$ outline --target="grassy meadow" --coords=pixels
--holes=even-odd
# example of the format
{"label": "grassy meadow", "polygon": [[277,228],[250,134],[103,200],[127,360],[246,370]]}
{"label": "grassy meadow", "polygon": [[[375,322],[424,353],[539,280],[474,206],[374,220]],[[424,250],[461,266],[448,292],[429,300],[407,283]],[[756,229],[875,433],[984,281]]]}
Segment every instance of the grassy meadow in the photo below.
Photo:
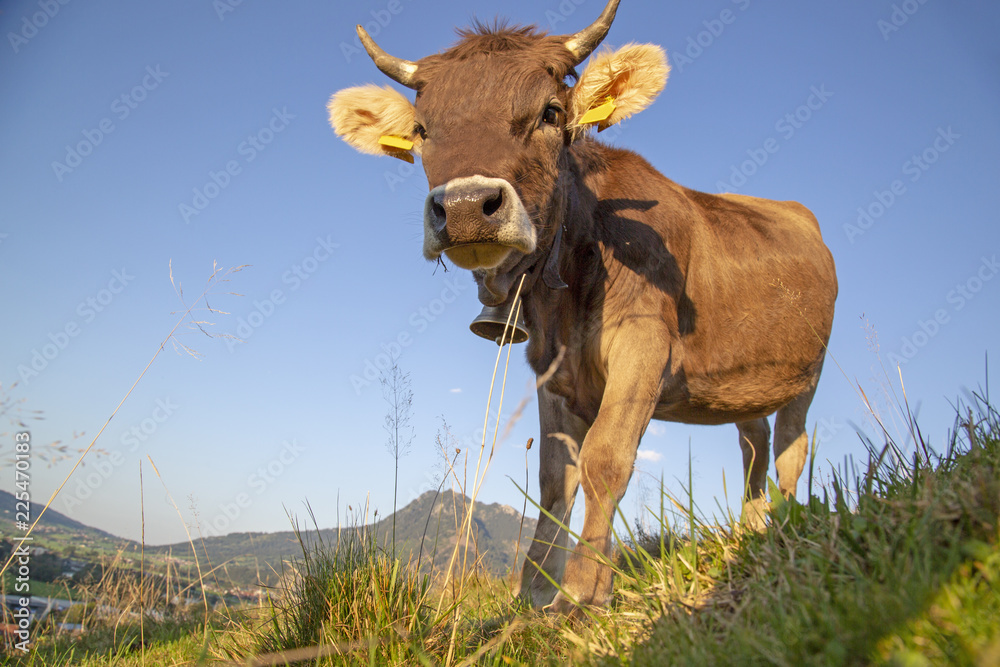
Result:
{"label": "grassy meadow", "polygon": [[577,664],[958,665],[1000,665],[1000,416],[982,394],[969,405],[960,405],[953,431],[937,441],[928,440],[911,421],[914,444],[906,452],[892,440],[868,444],[869,458],[861,472],[842,471],[820,487],[811,478],[809,500],[784,499],[773,488],[771,524],[762,534],[740,531],[735,516],[718,520],[697,515],[689,498],[660,497],[660,526],[651,533],[631,530],[619,519],[615,602],[610,609],[591,610],[571,620],[526,609],[512,596],[512,576],[497,579],[478,566],[474,545],[455,544],[448,565],[430,571],[393,558],[382,537],[366,530],[346,531],[339,540],[301,539],[302,556],[284,564],[280,581],[261,604],[171,607],[153,584],[146,591],[132,579],[97,581],[91,592],[95,601],[77,614],[83,635],[35,627],[32,652],[7,651],[4,664],[21,666],[64,665],[460,665]]}
{"label": "grassy meadow", "polygon": [[[894,407],[894,421],[906,424],[903,444],[892,437],[862,391],[858,391],[884,437],[867,443],[868,458],[858,469],[839,469],[821,483],[814,476],[817,454],[814,442],[801,500],[783,498],[772,484],[770,524],[760,533],[741,530],[738,516],[704,516],[694,505],[689,484],[686,498],[660,492],[652,529],[631,529],[623,515],[616,523],[617,552],[610,564],[616,572],[614,601],[608,609],[586,609],[572,619],[528,609],[513,594],[517,571],[501,577],[489,573],[475,540],[476,497],[494,454],[488,442],[458,467],[447,437],[438,441],[450,468],[442,481],[468,504],[424,521],[425,542],[415,559],[394,548],[395,523],[367,524],[367,512],[336,537],[296,525],[301,554],[285,562],[259,603],[209,596],[205,583],[225,578],[225,564],[197,558],[204,545],[190,538],[197,572],[184,578],[151,570],[145,548],[139,555],[139,570],[116,567],[114,558],[101,574],[75,592],[86,604],[74,606],[61,621],[84,628],[64,631],[53,622],[32,628],[30,652],[3,646],[0,662],[18,667],[61,665],[138,667],[148,665],[536,665],[540,664],[735,665],[1000,665],[1000,417],[986,389],[957,404],[952,431],[927,438],[912,419],[905,396]],[[395,373],[383,385],[391,409],[386,424],[397,466],[404,448],[410,395],[406,377]],[[209,292],[235,271],[216,268],[203,295],[186,309],[160,349]],[[438,544],[441,521],[452,522],[452,537]],[[517,538],[509,563],[524,557]],[[99,432],[76,464],[95,446]]]}

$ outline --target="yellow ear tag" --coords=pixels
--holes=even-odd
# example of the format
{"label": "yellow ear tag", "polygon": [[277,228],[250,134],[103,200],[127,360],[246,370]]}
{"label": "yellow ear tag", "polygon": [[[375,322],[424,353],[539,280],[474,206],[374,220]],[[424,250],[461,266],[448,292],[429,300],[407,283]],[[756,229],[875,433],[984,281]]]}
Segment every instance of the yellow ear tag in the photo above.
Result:
{"label": "yellow ear tag", "polygon": [[379,144],[383,146],[387,154],[412,164],[415,161],[409,151],[413,149],[414,143],[407,139],[400,137],[389,135],[382,135],[379,140]]}
{"label": "yellow ear tag", "polygon": [[610,96],[606,98],[606,102],[589,110],[583,115],[579,121],[581,125],[585,124],[600,123],[607,120],[615,110],[616,106],[614,102],[614,98]]}
{"label": "yellow ear tag", "polygon": [[414,145],[412,141],[400,137],[388,135],[384,135],[379,138],[379,143],[384,146],[395,149],[406,151],[412,150]]}

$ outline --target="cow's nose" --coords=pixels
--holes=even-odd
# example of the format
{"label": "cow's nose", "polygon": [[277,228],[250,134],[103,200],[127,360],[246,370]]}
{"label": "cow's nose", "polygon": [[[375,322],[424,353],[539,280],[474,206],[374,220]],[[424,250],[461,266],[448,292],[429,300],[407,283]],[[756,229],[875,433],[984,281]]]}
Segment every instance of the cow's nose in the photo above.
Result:
{"label": "cow's nose", "polygon": [[424,211],[424,257],[435,261],[444,252],[458,266],[469,269],[494,268],[500,265],[513,250],[527,255],[535,251],[537,241],[535,230],[530,218],[513,186],[504,179],[475,175],[453,179],[432,189],[425,200]]}
{"label": "cow's nose", "polygon": [[437,232],[442,232],[450,225],[454,228],[462,229],[467,233],[484,232],[492,225],[501,225],[505,218],[502,214],[505,202],[504,190],[500,185],[477,183],[464,183],[457,186],[450,186],[436,191],[431,195],[430,220],[431,227]]}

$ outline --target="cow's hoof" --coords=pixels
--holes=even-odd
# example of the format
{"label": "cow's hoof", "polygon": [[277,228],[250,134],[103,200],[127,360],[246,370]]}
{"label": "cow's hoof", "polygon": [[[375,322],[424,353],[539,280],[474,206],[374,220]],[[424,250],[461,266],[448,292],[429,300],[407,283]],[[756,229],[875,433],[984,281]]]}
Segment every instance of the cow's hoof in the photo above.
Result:
{"label": "cow's hoof", "polygon": [[589,615],[585,613],[586,608],[595,607],[596,603],[582,600],[577,603],[573,602],[569,597],[560,592],[556,596],[552,603],[543,608],[543,612],[554,615],[558,615],[570,620],[578,620],[583,619]]}
{"label": "cow's hoof", "polygon": [[559,592],[550,604],[546,605],[543,609],[546,613],[568,616],[578,612],[579,608],[576,604],[561,592]]}
{"label": "cow's hoof", "polygon": [[514,593],[514,597],[523,605],[527,608],[543,611],[552,603],[555,597],[557,591],[553,586],[544,587],[522,586],[519,590]]}
{"label": "cow's hoof", "polygon": [[746,502],[743,507],[743,514],[741,524],[743,529],[753,532],[764,532],[767,527],[767,515],[768,503],[763,499],[754,499],[756,500]]}

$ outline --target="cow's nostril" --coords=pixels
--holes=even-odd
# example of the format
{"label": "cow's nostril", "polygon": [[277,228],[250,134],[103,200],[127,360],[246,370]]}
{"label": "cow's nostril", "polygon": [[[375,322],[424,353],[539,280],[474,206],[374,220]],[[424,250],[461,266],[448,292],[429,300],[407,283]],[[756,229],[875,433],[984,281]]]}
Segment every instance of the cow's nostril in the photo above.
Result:
{"label": "cow's nostril", "polygon": [[490,217],[500,209],[503,204],[503,194],[501,189],[496,194],[485,201],[483,207],[483,212],[486,217]]}
{"label": "cow's nostril", "polygon": [[446,221],[446,212],[444,206],[436,200],[432,202],[432,210],[436,219],[442,222]]}

